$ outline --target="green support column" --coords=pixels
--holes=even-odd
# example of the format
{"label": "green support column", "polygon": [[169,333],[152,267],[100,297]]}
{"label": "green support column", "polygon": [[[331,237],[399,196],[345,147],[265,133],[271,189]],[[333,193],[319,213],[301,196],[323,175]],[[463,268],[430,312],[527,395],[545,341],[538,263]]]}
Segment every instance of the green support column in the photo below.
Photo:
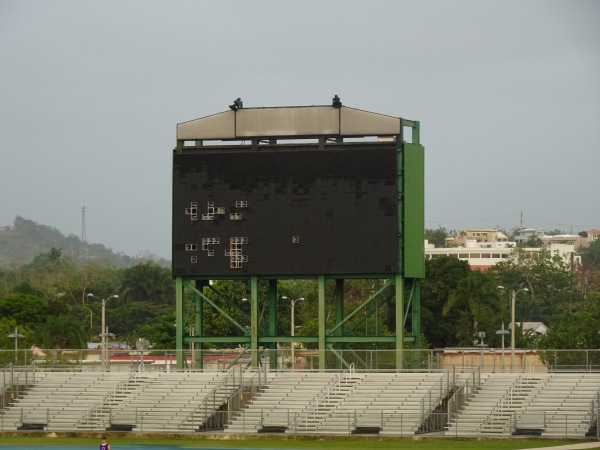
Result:
{"label": "green support column", "polygon": [[[277,288],[278,284],[276,279],[269,279],[268,297],[269,319],[268,332],[270,337],[275,337],[277,334],[277,307],[278,295]],[[272,369],[277,369],[278,360],[277,347],[277,343],[272,341],[269,345],[269,367]]]}
{"label": "green support column", "polygon": [[[335,296],[336,325],[340,324],[344,319],[344,279],[336,279]],[[343,336],[343,326],[339,326],[335,331],[335,336]],[[343,363],[341,359],[338,362],[338,367],[341,371],[342,367]],[[343,349],[344,345],[339,343],[336,347]]]}
{"label": "green support column", "polygon": [[418,369],[420,368],[420,356],[421,342],[420,338],[421,332],[420,325],[421,321],[420,300],[420,279],[413,279],[414,286],[413,293],[413,298],[411,302],[412,310],[412,329],[414,338],[413,345],[413,368]]}
{"label": "green support column", "polygon": [[323,371],[326,370],[326,318],[325,285],[325,275],[318,275],[318,312],[319,334],[319,370]]}
{"label": "green support column", "polygon": [[[195,329],[194,336],[203,336],[203,307],[204,303],[199,295],[195,294],[194,296],[195,304]],[[200,369],[204,369],[203,358],[203,345],[200,341],[195,344],[195,359],[196,363],[194,368]],[[197,281],[197,288],[202,291],[205,284],[203,281],[199,286]]]}
{"label": "green support column", "polygon": [[183,302],[184,294],[183,281],[181,277],[176,277],[176,370],[183,370],[183,336],[185,332],[185,328],[183,322]]}
{"label": "green support column", "polygon": [[252,353],[251,358],[251,363],[253,367],[259,367],[258,340],[258,279],[256,276],[252,276],[250,280],[251,282],[251,337],[250,348]]}
{"label": "green support column", "polygon": [[396,322],[396,370],[400,371],[403,367],[403,352],[404,338],[403,319],[404,303],[403,299],[404,295],[404,280],[402,274],[396,274],[395,279],[395,304],[396,312],[395,316]]}

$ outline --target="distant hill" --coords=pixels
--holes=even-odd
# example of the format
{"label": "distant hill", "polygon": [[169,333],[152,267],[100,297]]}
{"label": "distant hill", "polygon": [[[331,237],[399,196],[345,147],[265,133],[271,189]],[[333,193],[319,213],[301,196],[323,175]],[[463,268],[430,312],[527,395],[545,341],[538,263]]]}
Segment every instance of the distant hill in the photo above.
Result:
{"label": "distant hill", "polygon": [[[83,264],[92,260],[109,264],[119,268],[131,267],[149,258],[143,257],[133,257],[120,253],[116,253],[100,244],[83,243],[79,237],[72,235],[65,236],[57,229],[49,226],[37,224],[36,222],[17,216],[13,226],[6,226],[0,227],[0,267],[13,264],[20,265],[30,263],[37,255],[48,252],[53,248],[60,249],[65,256],[69,256],[78,264]],[[162,258],[152,258],[160,265],[169,266],[170,262]]]}

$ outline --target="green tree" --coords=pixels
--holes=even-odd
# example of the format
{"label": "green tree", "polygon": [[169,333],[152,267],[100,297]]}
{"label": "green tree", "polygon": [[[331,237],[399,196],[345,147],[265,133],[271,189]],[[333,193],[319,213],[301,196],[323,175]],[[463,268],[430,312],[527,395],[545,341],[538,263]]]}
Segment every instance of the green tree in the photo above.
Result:
{"label": "green tree", "polygon": [[133,267],[123,270],[120,288],[120,294],[127,300],[143,300],[158,303],[167,303],[174,307],[174,282],[170,270],[151,261],[146,261]]}
{"label": "green tree", "polygon": [[28,294],[7,294],[4,298],[0,300],[0,316],[14,320],[18,325],[26,325],[33,328],[44,322],[48,312],[47,303],[38,297]]}
{"label": "green tree", "polygon": [[[119,297],[106,303],[106,321],[109,331],[117,335],[119,339],[131,342],[135,340],[139,327],[152,323],[159,317],[173,312],[175,305],[175,287],[170,271],[166,268],[160,266],[152,261],[145,261],[140,264],[120,271],[118,291]],[[115,293],[111,283],[100,286],[94,273],[101,274],[102,269],[89,267],[87,276],[90,289],[98,287],[94,294],[102,298],[107,298]],[[100,317],[101,309],[100,302],[88,302],[88,306],[94,317]],[[94,333],[101,328],[97,319],[94,328]]]}
{"label": "green tree", "polygon": [[543,244],[541,239],[539,237],[535,236],[530,236],[526,241],[521,244],[519,244],[519,247],[526,248],[541,248]]}
{"label": "green tree", "polygon": [[577,287],[575,272],[563,260],[560,256],[551,257],[544,251],[537,255],[526,254],[520,249],[516,249],[511,260],[504,261],[495,265],[491,270],[498,277],[498,284],[503,286],[509,291],[528,287],[528,295],[520,296],[517,302],[517,321],[543,321],[549,326],[565,314],[573,312],[579,308],[583,297],[581,292]]}
{"label": "green tree", "polygon": [[[587,302],[587,308],[565,316],[551,328],[539,339],[538,346],[540,350],[540,359],[547,365],[563,365],[581,367],[589,364],[600,365],[600,354],[599,350],[591,351],[567,351],[571,350],[600,349],[600,306],[600,295],[596,292]],[[564,351],[553,351],[556,349]]]}
{"label": "green tree", "polygon": [[48,316],[45,323],[38,329],[38,336],[45,348],[50,348],[60,350],[67,348],[76,349],[81,349],[86,348],[86,340],[79,322],[73,316],[60,315],[58,316]]}
{"label": "green tree", "polygon": [[581,251],[582,261],[583,264],[586,265],[600,266],[600,239],[596,239],[586,248]]}
{"label": "green tree", "polygon": [[[33,330],[27,326],[17,324],[15,320],[4,317],[0,317],[0,349],[10,351],[0,351],[0,366],[13,362],[22,363],[25,359],[22,352],[28,353],[28,350],[35,342]],[[18,361],[15,357],[14,351],[15,345],[15,339],[7,336],[15,332],[15,328],[17,328],[17,333],[24,335],[20,339],[19,337],[17,342],[18,354]]]}
{"label": "green tree", "polygon": [[[155,350],[160,349],[175,349],[176,345],[175,312],[158,317],[153,322],[153,323],[140,326],[136,332],[138,338],[142,338],[147,339]],[[131,342],[132,347],[135,348],[135,343]]]}
{"label": "green tree", "polygon": [[452,257],[443,256],[426,261],[426,277],[423,281],[421,292],[421,328],[423,333],[434,348],[439,348],[456,345],[456,327],[460,313],[458,308],[451,308],[445,317],[442,313],[444,307],[448,302],[451,294],[456,289],[459,282],[467,277],[470,271],[468,263]]}
{"label": "green tree", "polygon": [[488,272],[470,271],[466,278],[459,281],[456,288],[451,294],[443,310],[443,315],[448,316],[454,309],[458,310],[458,319],[455,336],[460,346],[472,346],[476,337],[479,332],[485,332],[489,341],[487,345],[494,345],[498,339],[494,332],[500,328],[502,320],[506,316],[507,308],[505,304],[501,302],[494,273]]}
{"label": "green tree", "polygon": [[436,229],[425,229],[425,239],[427,239],[429,243],[435,245],[435,247],[446,247],[446,238],[449,237],[449,233],[447,229],[440,226]]}

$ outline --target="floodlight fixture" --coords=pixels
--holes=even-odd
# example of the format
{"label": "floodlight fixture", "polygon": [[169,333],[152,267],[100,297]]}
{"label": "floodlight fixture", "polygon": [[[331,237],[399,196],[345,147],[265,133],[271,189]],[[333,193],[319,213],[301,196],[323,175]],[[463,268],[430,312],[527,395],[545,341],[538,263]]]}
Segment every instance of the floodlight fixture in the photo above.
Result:
{"label": "floodlight fixture", "polygon": [[229,105],[230,109],[235,112],[236,111],[243,108],[243,103],[241,99],[239,97],[233,101],[233,104]]}

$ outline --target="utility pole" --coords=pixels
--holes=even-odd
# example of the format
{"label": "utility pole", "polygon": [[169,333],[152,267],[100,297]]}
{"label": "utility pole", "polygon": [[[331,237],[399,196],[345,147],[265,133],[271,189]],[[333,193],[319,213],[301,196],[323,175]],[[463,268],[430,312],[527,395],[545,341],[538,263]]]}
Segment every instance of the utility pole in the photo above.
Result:
{"label": "utility pole", "polygon": [[86,205],[82,203],[81,210],[82,217],[81,220],[81,242],[80,257],[83,261],[83,259],[85,255],[87,238],[86,231],[86,215],[85,217],[86,209]]}
{"label": "utility pole", "polygon": [[523,229],[523,211],[521,211],[520,216],[520,229]]}

